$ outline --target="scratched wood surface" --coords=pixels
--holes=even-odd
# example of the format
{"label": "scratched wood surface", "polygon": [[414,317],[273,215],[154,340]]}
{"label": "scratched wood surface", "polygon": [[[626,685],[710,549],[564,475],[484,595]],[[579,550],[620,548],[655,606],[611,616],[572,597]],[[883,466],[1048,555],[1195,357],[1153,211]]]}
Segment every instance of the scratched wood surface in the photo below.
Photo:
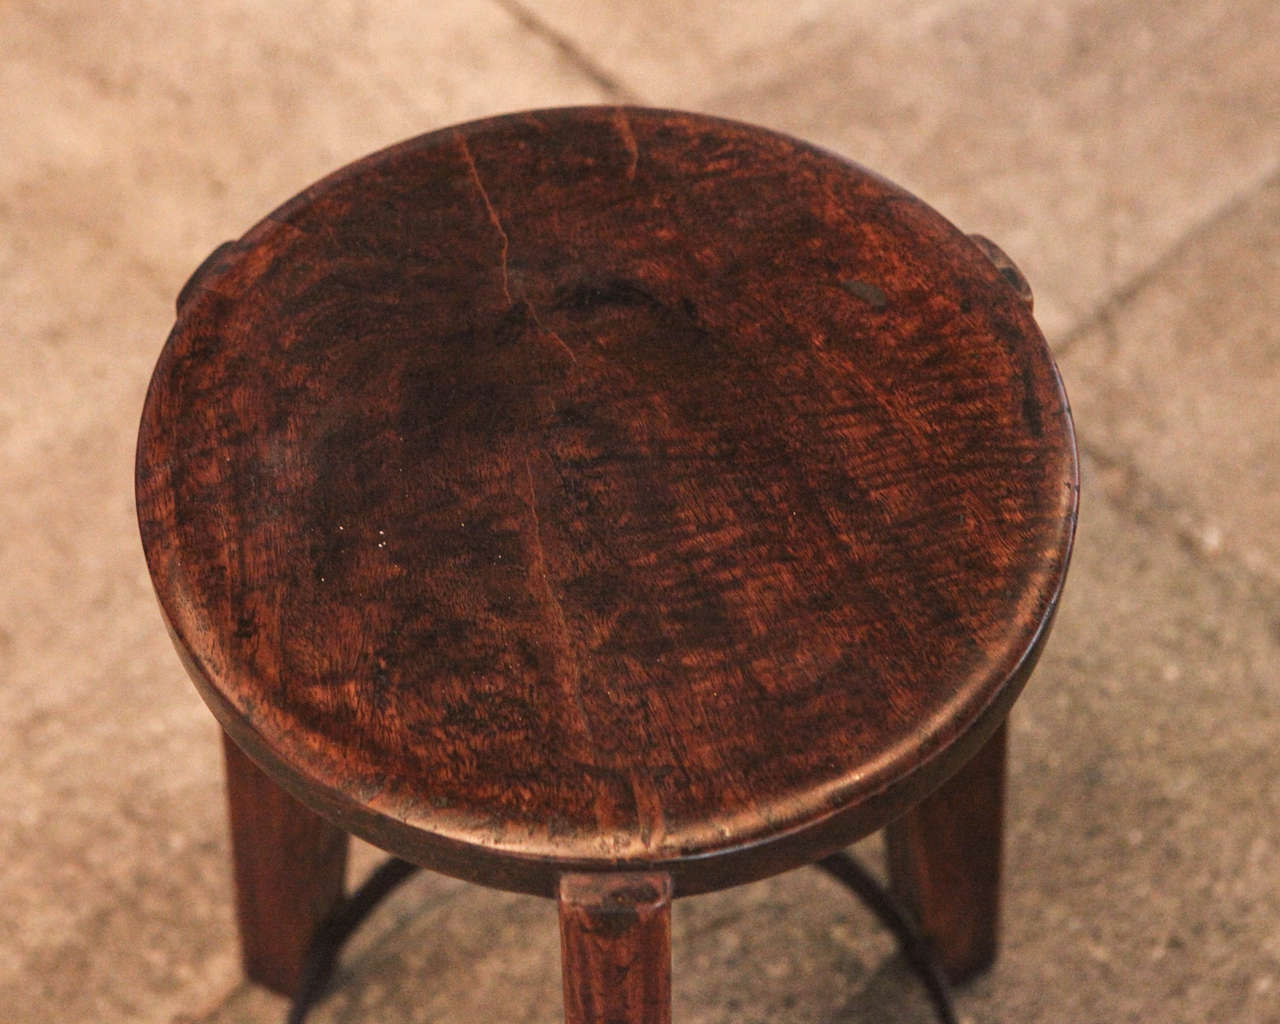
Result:
{"label": "scratched wood surface", "polygon": [[566,1024],[671,1024],[671,880],[666,874],[568,874],[560,881],[559,910]]}
{"label": "scratched wood surface", "polygon": [[430,134],[365,159],[316,184],[213,257],[190,284],[151,383],[140,433],[137,480],[144,545],[165,616],[197,685],[231,736],[300,797],[347,827],[439,871],[550,895],[561,870],[660,864],[684,894],[785,869],[879,827],[948,776],[998,726],[1036,657],[1063,582],[1075,517],[1077,476],[1069,414],[1056,372],[1015,276],[915,197],[840,158],[764,130],[692,115],[607,107],[512,116]]}

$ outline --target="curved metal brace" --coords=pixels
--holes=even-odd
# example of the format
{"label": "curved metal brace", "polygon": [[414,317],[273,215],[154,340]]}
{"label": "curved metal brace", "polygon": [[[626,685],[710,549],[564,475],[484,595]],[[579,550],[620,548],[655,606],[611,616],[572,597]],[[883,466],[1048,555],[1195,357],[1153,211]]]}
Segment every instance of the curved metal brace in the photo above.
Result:
{"label": "curved metal brace", "polygon": [[923,984],[942,1024],[957,1024],[950,987],[934,949],[893,895],[847,852],[841,851],[818,861],[816,865],[851,890],[895,937],[903,956]]}
{"label": "curved metal brace", "polygon": [[[332,979],[343,944],[377,906],[401,884],[419,870],[419,866],[397,858],[391,858],[378,867],[363,884],[342,903],[317,930],[309,951],[299,992],[286,1017],[286,1024],[304,1024],[307,1015],[325,993]],[[859,862],[842,850],[817,862],[817,866],[851,890],[896,938],[902,954],[923,984],[942,1024],[957,1024],[950,988],[933,949],[892,895]]]}
{"label": "curved metal brace", "polygon": [[318,927],[311,944],[303,970],[303,981],[286,1018],[286,1024],[303,1024],[308,1013],[325,993],[332,979],[342,947],[348,938],[379,904],[401,884],[419,870],[419,866],[398,858],[392,858],[379,866],[360,887],[344,900],[332,914]]}

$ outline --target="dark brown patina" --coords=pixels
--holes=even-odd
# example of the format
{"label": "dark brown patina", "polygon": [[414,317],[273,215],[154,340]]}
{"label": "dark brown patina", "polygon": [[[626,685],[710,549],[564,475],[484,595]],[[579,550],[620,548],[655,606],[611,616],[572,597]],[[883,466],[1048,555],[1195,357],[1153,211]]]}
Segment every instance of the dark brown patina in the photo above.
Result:
{"label": "dark brown patina", "polygon": [[505,117],[421,137],[358,162],[304,192],[209,260],[187,290],[146,399],[136,476],[144,543],[162,606],[196,683],[230,735],[297,795],[343,825],[420,864],[494,885],[554,895],[563,870],[662,869],[683,895],[808,862],[897,816],[959,767],[999,725],[1036,658],[1064,577],[1075,517],[1077,472],[1069,415],[1056,370],[1017,285],[968,237],[911,195],[848,162],[787,137],[705,116],[593,107]]}

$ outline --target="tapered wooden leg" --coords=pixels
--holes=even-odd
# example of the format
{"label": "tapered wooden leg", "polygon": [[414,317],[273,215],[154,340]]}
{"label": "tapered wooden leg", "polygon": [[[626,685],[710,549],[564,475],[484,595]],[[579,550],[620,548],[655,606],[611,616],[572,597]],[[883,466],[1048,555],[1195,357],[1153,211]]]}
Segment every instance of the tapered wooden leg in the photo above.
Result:
{"label": "tapered wooden leg", "polygon": [[658,873],[639,874],[569,874],[561,879],[559,901],[566,1024],[671,1024],[671,976],[670,911],[672,891],[670,876]]}
{"label": "tapered wooden leg", "polygon": [[895,895],[916,917],[952,981],[960,982],[988,968],[994,960],[997,944],[1007,727],[1004,723],[974,758],[943,787],[886,830],[890,884]]}
{"label": "tapered wooden leg", "polygon": [[260,770],[229,738],[223,736],[238,921],[244,970],[250,979],[286,996],[296,996],[301,981],[304,961],[316,927],[342,899],[348,842],[347,834],[304,807]]}

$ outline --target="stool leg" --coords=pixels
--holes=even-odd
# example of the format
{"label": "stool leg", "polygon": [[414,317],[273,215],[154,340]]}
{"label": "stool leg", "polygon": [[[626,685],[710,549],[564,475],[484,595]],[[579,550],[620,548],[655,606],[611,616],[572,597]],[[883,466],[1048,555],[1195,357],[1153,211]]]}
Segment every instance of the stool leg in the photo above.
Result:
{"label": "stool leg", "polygon": [[890,884],[895,895],[915,915],[923,931],[939,955],[949,978],[958,983],[988,968],[994,961],[997,943],[1007,726],[1003,725],[954,777],[886,830]]}
{"label": "stool leg", "polygon": [[259,769],[225,734],[224,751],[238,920],[244,969],[249,979],[289,997],[297,995],[308,950],[317,927],[343,898],[348,835],[299,803]]}
{"label": "stool leg", "polygon": [[566,1024],[671,1024],[671,975],[670,912],[672,885],[668,874],[569,874],[561,879],[559,902]]}

